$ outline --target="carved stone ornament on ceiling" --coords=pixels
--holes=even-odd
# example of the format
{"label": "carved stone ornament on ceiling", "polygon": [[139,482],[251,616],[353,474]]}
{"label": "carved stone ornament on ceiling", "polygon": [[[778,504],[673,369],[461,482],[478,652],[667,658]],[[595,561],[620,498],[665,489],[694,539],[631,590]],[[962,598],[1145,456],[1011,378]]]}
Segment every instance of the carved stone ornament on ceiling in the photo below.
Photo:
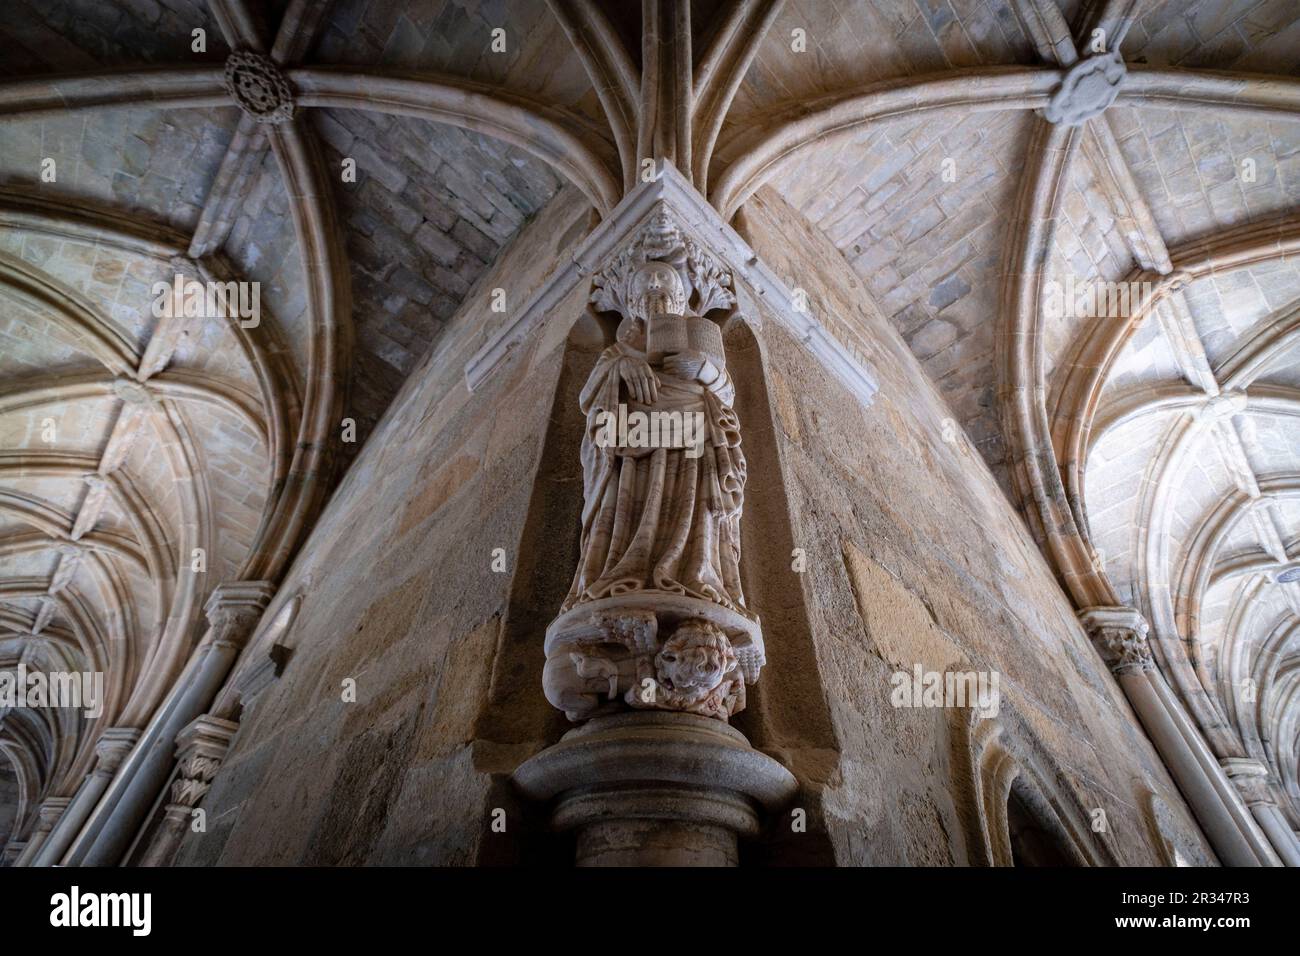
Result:
{"label": "carved stone ornament on ceiling", "polygon": [[1044,116],[1050,123],[1077,126],[1102,113],[1115,101],[1127,72],[1124,61],[1118,53],[1096,54],[1080,61],[1067,71],[1061,84],[1053,94],[1043,111]]}
{"label": "carved stone ornament on ceiling", "polygon": [[756,681],[765,659],[759,620],[746,606],[740,582],[740,527],[746,469],[720,327],[706,314],[736,306],[731,274],[679,227],[662,204],[593,278],[592,305],[621,315],[615,343],[603,351],[581,392],[580,405],[587,421],[582,446],[584,501],[580,562],[559,617],[547,628],[544,686],[548,699],[574,721],[631,708],[679,711],[726,720],[745,706],[745,684]]}
{"label": "carved stone ornament on ceiling", "polygon": [[226,60],[224,78],[225,87],[240,109],[259,123],[282,124],[293,120],[294,108],[292,90],[281,71],[269,57],[249,51],[234,51]]}
{"label": "carved stone ornament on ceiling", "polygon": [[1210,423],[1226,419],[1246,411],[1248,404],[1248,395],[1242,390],[1231,390],[1212,397],[1206,401],[1196,413],[1198,419],[1205,422]]}
{"label": "carved stone ornament on ceiling", "polygon": [[152,407],[157,404],[153,396],[145,385],[129,379],[119,377],[114,379],[112,386],[113,391],[116,397],[129,404],[142,407]]}

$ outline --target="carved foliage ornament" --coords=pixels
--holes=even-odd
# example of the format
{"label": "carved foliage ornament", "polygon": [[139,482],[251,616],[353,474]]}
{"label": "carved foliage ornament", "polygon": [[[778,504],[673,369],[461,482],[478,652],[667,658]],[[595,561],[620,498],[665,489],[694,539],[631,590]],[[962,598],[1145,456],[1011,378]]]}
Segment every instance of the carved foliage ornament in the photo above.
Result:
{"label": "carved foliage ornament", "polygon": [[225,65],[224,84],[227,91],[242,111],[260,123],[281,124],[291,121],[294,111],[292,91],[282,72],[270,58],[250,51],[234,51],[228,58]]}
{"label": "carved foliage ornament", "polygon": [[661,203],[648,222],[630,243],[593,277],[593,289],[590,300],[597,310],[616,312],[625,317],[632,314],[632,282],[638,270],[648,261],[666,261],[678,271],[688,298],[687,306],[693,314],[703,316],[716,309],[729,309],[736,305],[731,274],[692,238],[684,235],[673,223],[666,208]]}
{"label": "carved foliage ornament", "polygon": [[261,617],[261,609],[255,606],[231,603],[218,606],[209,610],[207,616],[213,630],[213,642],[228,644],[238,647],[242,646]]}
{"label": "carved foliage ornament", "polygon": [[1146,637],[1130,629],[1109,627],[1099,629],[1094,635],[1094,642],[1110,670],[1117,675],[1149,671],[1154,668],[1154,663]]}
{"label": "carved foliage ornament", "polygon": [[195,807],[210,788],[212,782],[221,766],[222,760],[220,756],[196,752],[189,755],[181,761],[178,775],[171,788],[172,803],[179,804],[191,808]]}
{"label": "carved foliage ornament", "polygon": [[168,810],[183,809],[187,811],[195,807],[207,792],[221,767],[238,724],[212,715],[204,715],[192,722],[177,736],[178,750],[177,776],[171,787],[171,803]]}
{"label": "carved foliage ornament", "polygon": [[1079,616],[1104,662],[1116,676],[1151,671],[1155,666],[1147,636],[1149,625],[1139,612],[1132,608],[1116,606],[1087,608],[1081,611]]}

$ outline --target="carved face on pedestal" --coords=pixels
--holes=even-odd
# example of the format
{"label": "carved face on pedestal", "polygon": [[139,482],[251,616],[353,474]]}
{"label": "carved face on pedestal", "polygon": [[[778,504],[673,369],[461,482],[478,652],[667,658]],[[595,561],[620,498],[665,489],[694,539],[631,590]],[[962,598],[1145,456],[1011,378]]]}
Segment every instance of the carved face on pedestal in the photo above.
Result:
{"label": "carved face on pedestal", "polygon": [[684,697],[695,700],[702,699],[721,684],[726,675],[736,664],[736,657],[726,636],[715,626],[704,620],[690,620],[681,624],[666,642],[655,658],[657,676],[660,683]]}
{"label": "carved face on pedestal", "polygon": [[687,296],[681,277],[673,266],[665,262],[652,260],[641,265],[633,275],[629,283],[628,307],[632,315],[643,320],[657,314],[683,315],[686,311]]}

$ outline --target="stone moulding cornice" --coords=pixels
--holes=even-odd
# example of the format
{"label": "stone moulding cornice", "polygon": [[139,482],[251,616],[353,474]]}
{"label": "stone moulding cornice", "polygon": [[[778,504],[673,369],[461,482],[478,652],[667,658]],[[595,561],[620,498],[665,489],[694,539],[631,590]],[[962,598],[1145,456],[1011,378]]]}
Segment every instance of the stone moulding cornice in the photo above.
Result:
{"label": "stone moulding cornice", "polygon": [[1277,802],[1271,791],[1271,775],[1267,766],[1261,761],[1251,758],[1225,757],[1219,761],[1228,777],[1241,795],[1247,806],[1270,805],[1275,806]]}
{"label": "stone moulding cornice", "polygon": [[223,759],[233,737],[239,728],[239,723],[211,714],[203,714],[188,724],[176,735],[176,756],[178,760],[183,760],[195,754],[219,760]]}
{"label": "stone moulding cornice", "polygon": [[236,646],[241,648],[275,593],[275,585],[267,581],[240,581],[223,584],[214,589],[205,606],[205,611],[212,628],[212,639],[218,643],[233,640]]}
{"label": "stone moulding cornice", "polygon": [[275,585],[267,581],[236,581],[219,585],[214,589],[207,602],[205,610],[211,612],[222,606],[245,605],[253,605],[261,610],[275,593]]}
{"label": "stone moulding cornice", "polygon": [[1135,608],[1124,606],[1094,606],[1085,608],[1077,612],[1077,616],[1086,629],[1090,631],[1102,628],[1114,628],[1132,631],[1140,637],[1144,637],[1148,632],[1149,626],[1144,616]]}
{"label": "stone moulding cornice", "polygon": [[556,269],[507,325],[500,329],[465,365],[466,385],[473,393],[495,369],[507,363],[529,335],[541,328],[577,284],[597,272],[617,252],[661,204],[667,206],[678,226],[698,241],[733,273],[736,287],[743,283],[751,301],[764,302],[779,321],[866,405],[879,388],[875,376],[808,311],[797,308],[795,293],[757,255],[671,163],[659,162],[653,179],[638,185],[575,249],[569,262]]}

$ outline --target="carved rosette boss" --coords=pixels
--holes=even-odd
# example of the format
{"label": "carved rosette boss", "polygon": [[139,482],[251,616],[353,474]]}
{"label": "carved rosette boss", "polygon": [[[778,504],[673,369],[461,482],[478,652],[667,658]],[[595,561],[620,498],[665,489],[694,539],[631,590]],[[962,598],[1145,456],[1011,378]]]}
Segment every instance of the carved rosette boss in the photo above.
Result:
{"label": "carved rosette boss", "polygon": [[580,407],[587,420],[582,443],[583,501],[580,558],[568,596],[546,633],[544,687],[548,700],[574,721],[631,709],[678,711],[726,720],[745,706],[745,685],[756,681],[765,658],[759,618],[746,607],[739,572],[746,466],[720,327],[713,318],[735,308],[731,274],[675,224],[661,205],[627,245],[593,278],[592,307],[620,317],[614,344],[603,350],[581,392]]}
{"label": "carved rosette boss", "polygon": [[229,55],[225,65],[223,81],[226,90],[241,110],[259,123],[277,125],[291,121],[294,114],[294,103],[292,89],[280,69],[269,57],[247,50],[237,50]]}

